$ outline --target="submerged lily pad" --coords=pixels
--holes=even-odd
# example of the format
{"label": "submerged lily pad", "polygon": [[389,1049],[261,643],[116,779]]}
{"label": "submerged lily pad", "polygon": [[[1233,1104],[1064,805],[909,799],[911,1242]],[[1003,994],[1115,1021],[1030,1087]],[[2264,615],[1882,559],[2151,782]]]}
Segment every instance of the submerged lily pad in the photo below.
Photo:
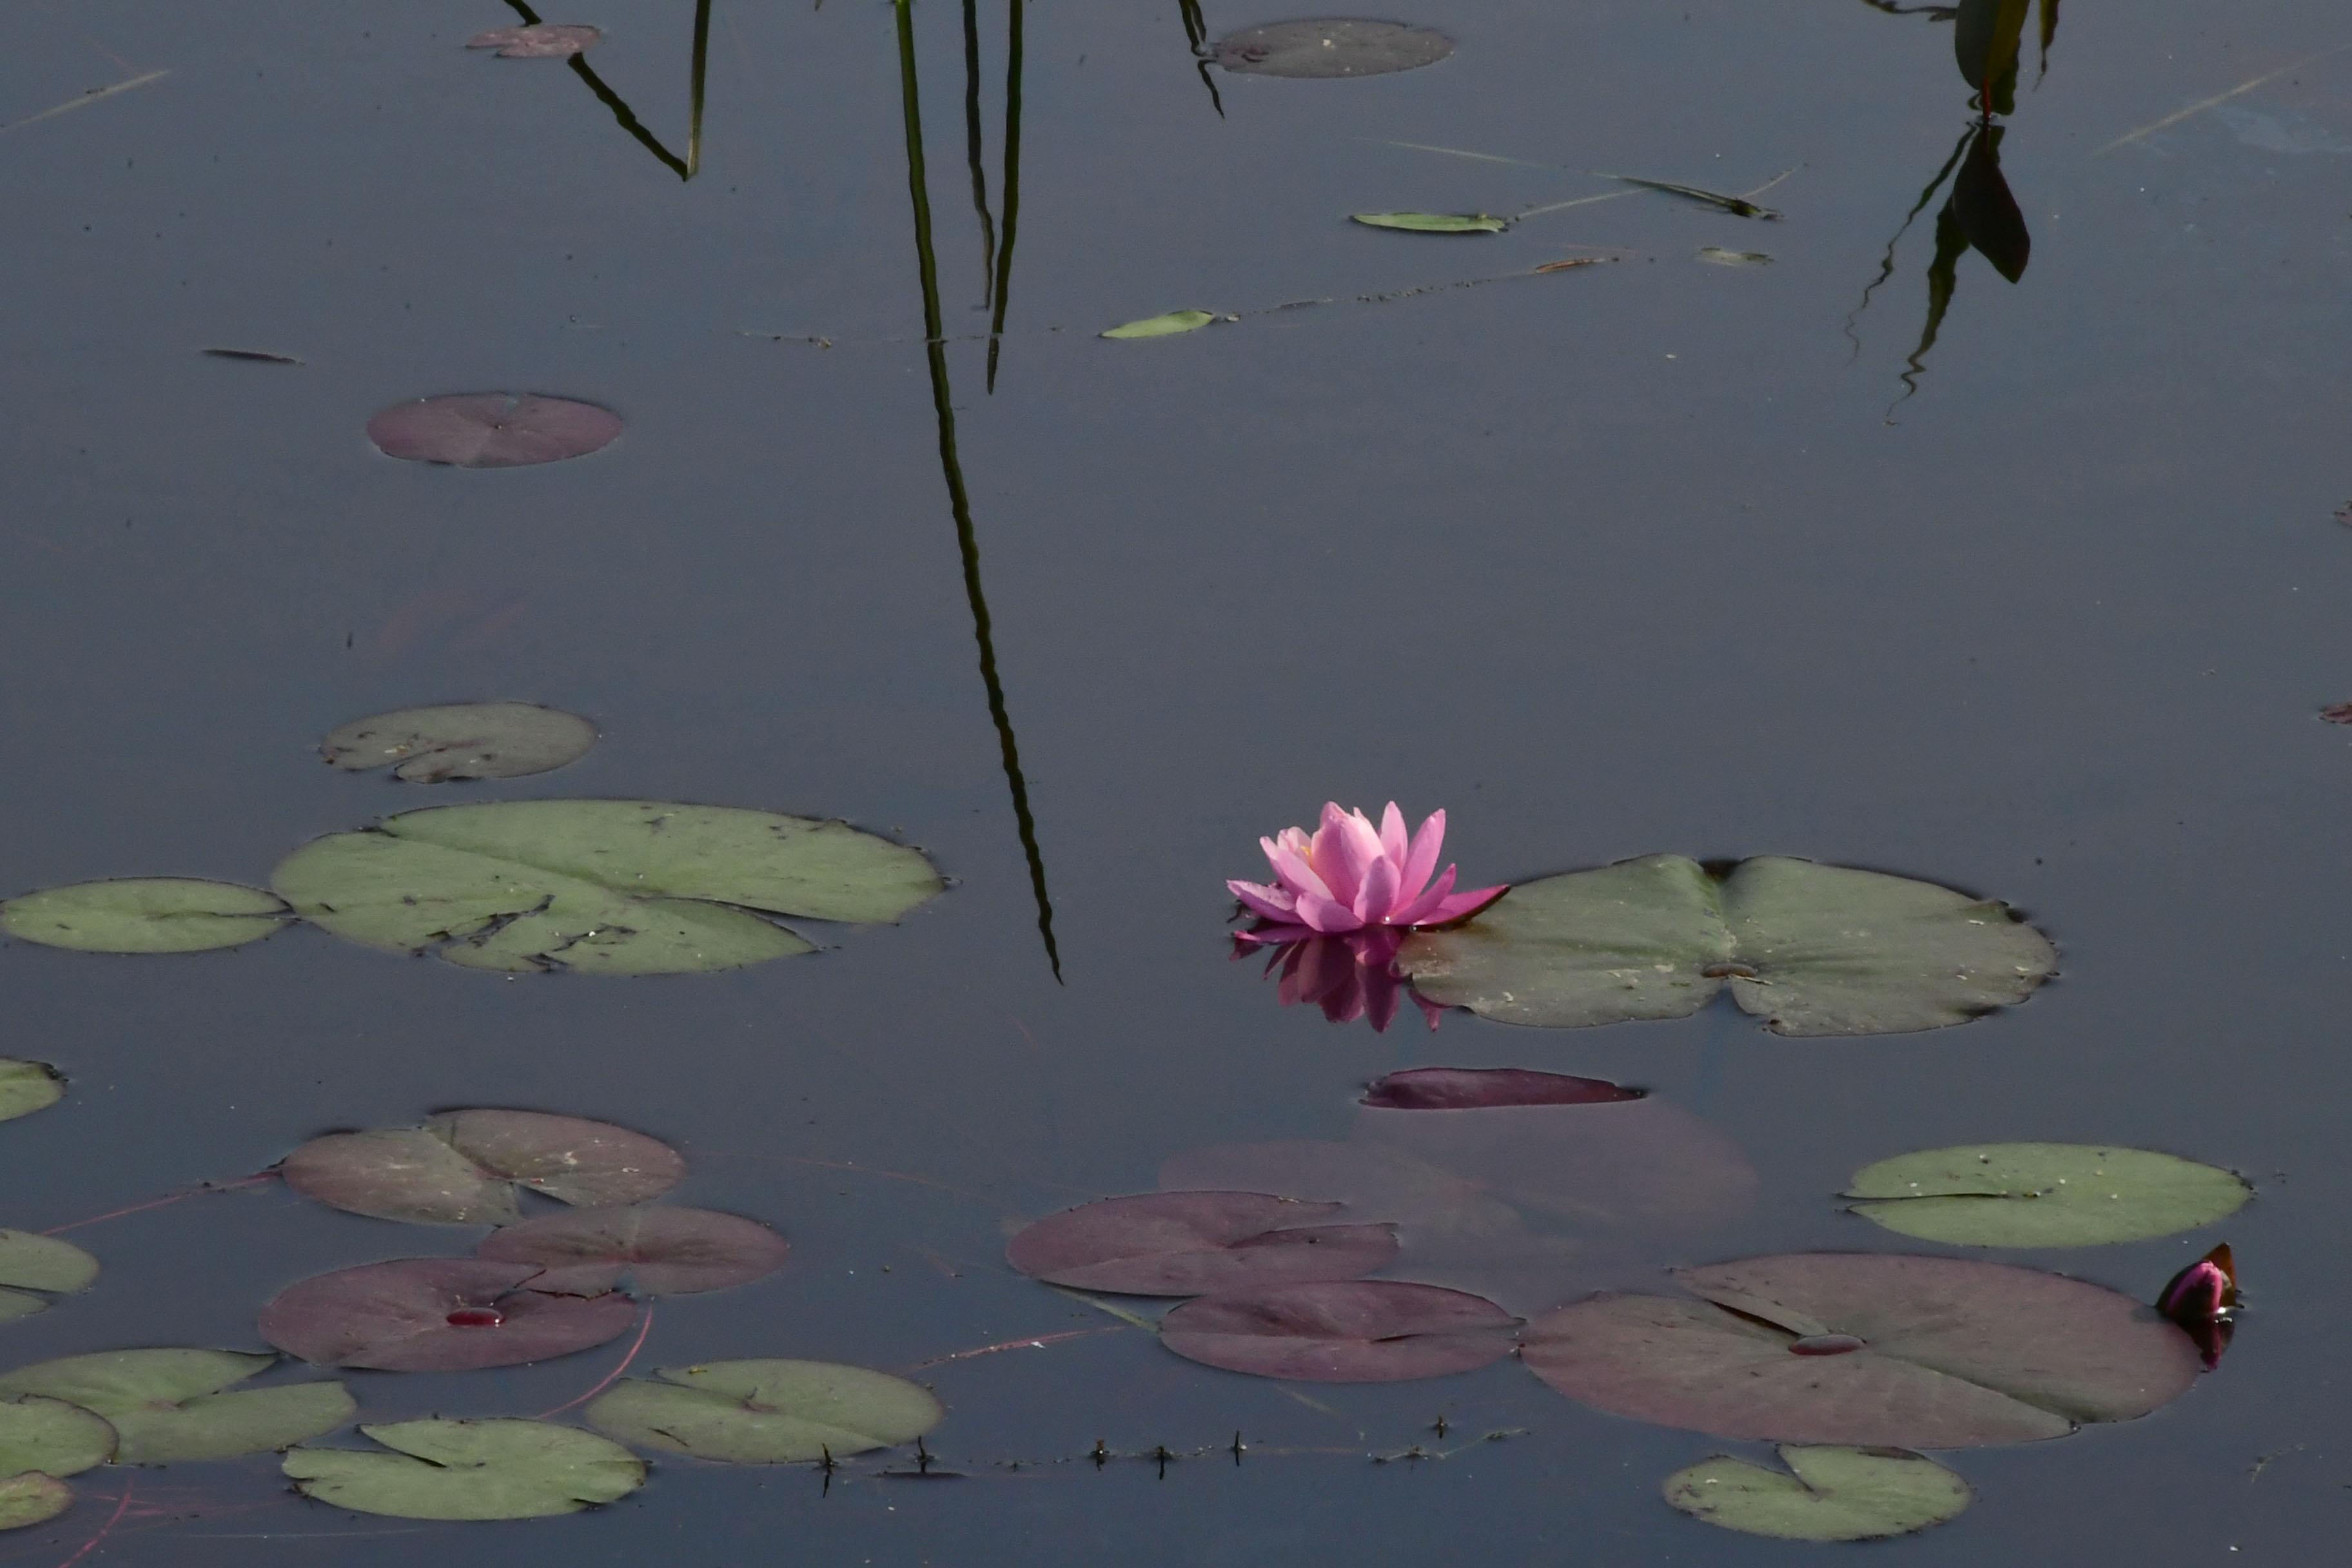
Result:
{"label": "submerged lily pad", "polygon": [[159,1464],[222,1458],[279,1448],[331,1430],[350,1418],[356,1407],[341,1383],[306,1382],[231,1392],[231,1387],[277,1364],[278,1356],[192,1348],[156,1348],[84,1354],[37,1363],[0,1376],[0,1397],[29,1394],[61,1400],[107,1418],[119,1435],[117,1463]]}
{"label": "submerged lily pad", "polygon": [[320,743],[327,763],[351,772],[391,765],[394,776],[405,782],[425,783],[528,776],[561,767],[586,753],[599,737],[594,724],[576,715],[529,703],[499,701],[457,704],[400,710],[352,721],[330,732]]}
{"label": "submerged lily pad", "polygon": [[1359,1102],[1365,1107],[1387,1110],[1428,1110],[1496,1109],[1513,1107],[1621,1103],[1645,1098],[1643,1090],[1627,1089],[1605,1080],[1520,1068],[1463,1068],[1434,1067],[1400,1070],[1372,1082]]}
{"label": "submerged lily pad", "polygon": [[635,1303],[618,1293],[587,1297],[544,1293],[529,1287],[541,1271],[536,1264],[453,1258],[411,1258],[359,1266],[313,1277],[285,1289],[262,1310],[257,1326],[264,1341],[314,1364],[394,1371],[455,1371],[513,1365],[546,1360],[604,1343],[625,1332],[636,1316]]}
{"label": "submerged lily pad", "polygon": [[540,24],[505,27],[479,33],[469,38],[466,47],[471,49],[496,48],[500,58],[566,58],[583,53],[601,39],[601,30],[590,25]]}
{"label": "submerged lily pad", "polygon": [[63,1077],[49,1064],[0,1057],[0,1121],[15,1119],[51,1106],[62,1099],[64,1089]]}
{"label": "submerged lily pad", "polygon": [[572,970],[612,975],[710,972],[814,951],[813,945],[768,916],[864,923],[890,922],[941,890],[941,880],[920,852],[838,823],[742,809],[615,800],[546,800],[447,806],[398,814],[370,830],[317,838],[279,863],[271,881],[304,918],[361,944],[412,954],[427,952],[465,967],[505,972]]}
{"label": "submerged lily pad", "polygon": [[2039,1271],[1983,1261],[1894,1255],[1815,1253],[1776,1256],[1675,1271],[1675,1279],[1702,1300],[1606,1294],[1559,1310],[1528,1326],[1523,1361],[1554,1390],[1615,1414],[1727,1437],[1873,1447],[1961,1447],[2059,1437],[2082,1424],[2130,1419],[2164,1405],[2195,1382],[2200,1359],[2189,1336],[2136,1300],[2103,1288]]}
{"label": "submerged lily pad", "polygon": [[1374,212],[1350,214],[1353,221],[1371,226],[1412,232],[1458,234],[1503,232],[1509,227],[1508,220],[1485,214],[1441,214],[1412,212]]}
{"label": "submerged lily pad", "polygon": [[40,1311],[48,1304],[33,1290],[51,1294],[73,1293],[88,1289],[100,1271],[97,1260],[78,1246],[49,1237],[18,1230],[0,1229],[0,1322]]}
{"label": "submerged lily pad", "polygon": [[81,951],[122,953],[186,952],[236,947],[273,934],[292,918],[292,911],[274,894],[238,885],[195,879],[148,878],[107,879],[46,889],[0,903],[0,933],[45,945]]}
{"label": "submerged lily pad", "polygon": [[1195,1299],[1172,1309],[1160,1321],[1162,1343],[1180,1355],[1223,1369],[1261,1376],[1323,1382],[1390,1382],[1446,1375],[1484,1366],[1510,1353],[1518,1320],[1494,1302],[1465,1292],[1418,1283],[1359,1279],[1305,1283]]}
{"label": "submerged lily pad", "polygon": [[1287,21],[1245,29],[1218,41],[1212,51],[1217,62],[1231,71],[1299,79],[1349,78],[1391,73],[1433,64],[1451,55],[1454,42],[1436,29],[1388,21],[1328,18]]}
{"label": "submerged lily pad", "polygon": [[1939,1464],[1907,1450],[1830,1446],[1788,1446],[1778,1451],[1788,1470],[1782,1471],[1724,1455],[1676,1471],[1662,1488],[1668,1504],[1709,1524],[1778,1539],[1816,1542],[1874,1540],[1914,1532],[1951,1520],[1966,1510],[1973,1496],[1966,1480]]}
{"label": "submerged lily pad", "polygon": [[117,1447],[117,1434],[111,1424],[96,1413],[62,1400],[41,1395],[23,1394],[0,1399],[0,1478],[35,1470],[57,1478],[67,1478],[113,1459]]}
{"label": "submerged lily pad", "polygon": [[1007,1247],[1007,1260],[1020,1272],[1048,1282],[1083,1289],[1142,1295],[1197,1295],[1313,1280],[1352,1279],[1377,1271],[1398,1255],[1395,1231],[1382,1224],[1318,1224],[1342,1206],[1241,1191],[1181,1191],[1101,1199],[1037,1221],[1015,1235]]}
{"label": "submerged lily pad", "polygon": [[47,1521],[67,1511],[73,1503],[72,1489],[49,1475],[37,1471],[0,1478],[0,1531],[26,1527]]}
{"label": "submerged lily pad", "polygon": [[790,1251],[788,1242],[767,1226],[746,1217],[695,1208],[634,1205],[547,1215],[495,1231],[476,1251],[480,1258],[537,1265],[542,1271],[529,1281],[533,1289],[571,1294],[594,1294],[625,1286],[639,1295],[659,1296],[714,1290],[749,1282],[779,1268]]}
{"label": "submerged lily pad", "polygon": [[1696,253],[1697,259],[1711,264],[1730,267],[1748,267],[1769,265],[1775,260],[1769,254],[1754,251],[1738,250],[1711,246],[1699,247]]}
{"label": "submerged lily pad", "polygon": [[1128,322],[1101,332],[1099,337],[1116,340],[1148,339],[1179,334],[1197,330],[1214,321],[1217,318],[1213,312],[1187,309]]}
{"label": "submerged lily pad", "polygon": [[1720,879],[1683,856],[1654,856],[1519,885],[1494,907],[1459,929],[1416,933],[1404,943],[1398,961],[1422,995],[1504,1022],[1560,1027],[1687,1016],[1728,985],[1738,1005],[1780,1035],[1806,1036],[1896,1033],[1955,1025],[2024,999],[2056,970],[2052,943],[2002,904],[1912,879],[1772,856],[1746,860]]}
{"label": "submerged lily pad", "polygon": [[626,1379],[589,1405],[584,1415],[595,1428],[633,1446],[730,1463],[774,1464],[835,1458],[913,1441],[935,1426],[945,1412],[929,1392],[902,1379],[855,1366],[785,1359],[748,1359],[657,1370],[658,1382]]}
{"label": "submerged lily pad", "polygon": [[279,1170],[289,1187],[316,1201],[369,1216],[418,1223],[510,1225],[521,1218],[517,1189],[527,1189],[573,1205],[591,1206],[632,1204],[661,1194],[683,1179],[686,1164],[677,1152],[659,1141],[609,1123],[547,1113],[496,1109],[469,1109],[443,1113],[418,1128],[327,1134],[304,1143],[284,1161]]}
{"label": "submerged lily pad", "polygon": [[576,458],[600,449],[622,433],[622,420],[605,407],[569,399],[503,392],[435,396],[395,404],[379,411],[368,421],[367,435],[381,451],[393,458],[470,468],[527,466]]}
{"label": "submerged lily pad", "polygon": [[624,1447],[587,1432],[542,1421],[514,1419],[459,1420],[432,1419],[362,1426],[361,1433],[394,1452],[302,1447],[289,1451],[281,1468],[305,1495],[354,1511],[413,1519],[471,1521],[549,1517],[615,1501],[643,1485],[647,1468]]}
{"label": "submerged lily pad", "polygon": [[1874,1163],[1856,1173],[1843,1197],[1864,1199],[1853,1211],[1902,1235],[1953,1245],[1990,1247],[2070,1247],[2116,1243],[2172,1235],[2217,1222],[2236,1212],[2253,1194],[2236,1173],[2167,1153],[2126,1148],[2046,1143],[2004,1143],[1921,1151]]}

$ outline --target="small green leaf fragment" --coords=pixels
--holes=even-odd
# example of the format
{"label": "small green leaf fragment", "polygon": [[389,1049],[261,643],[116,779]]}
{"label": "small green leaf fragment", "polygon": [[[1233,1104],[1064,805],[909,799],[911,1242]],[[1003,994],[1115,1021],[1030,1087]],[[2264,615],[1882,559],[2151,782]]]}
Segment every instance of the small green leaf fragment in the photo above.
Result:
{"label": "small green leaf fragment", "polygon": [[1209,325],[1217,319],[1213,312],[1197,310],[1181,310],[1129,322],[1103,331],[1098,335],[1105,339],[1122,340],[1158,338],[1189,332]]}
{"label": "small green leaf fragment", "polygon": [[57,1103],[64,1092],[63,1079],[54,1068],[40,1062],[0,1058],[0,1122],[28,1114]]}
{"label": "small green leaf fragment", "polygon": [[0,1478],[34,1470],[62,1479],[107,1462],[116,1455],[116,1430],[104,1417],[68,1403],[41,1396],[23,1395],[0,1402]]}
{"label": "small green leaf fragment", "polygon": [[1414,212],[1376,212],[1351,214],[1353,221],[1371,226],[1414,232],[1455,234],[1501,233],[1509,227],[1509,220],[1485,214],[1443,214]]}
{"label": "small green leaf fragment", "polygon": [[1701,262],[1727,267],[1749,267],[1769,265],[1776,259],[1769,254],[1756,251],[1738,250],[1712,246],[1699,247],[1696,256]]}
{"label": "small green leaf fragment", "polygon": [[95,1279],[100,1268],[96,1259],[77,1246],[50,1237],[18,1230],[0,1229],[0,1286],[59,1294],[78,1292],[88,1288]]}
{"label": "small green leaf fragment", "polygon": [[32,1471],[0,1479],[0,1531],[40,1524],[65,1512],[74,1501],[71,1489],[57,1479],[39,1471]]}

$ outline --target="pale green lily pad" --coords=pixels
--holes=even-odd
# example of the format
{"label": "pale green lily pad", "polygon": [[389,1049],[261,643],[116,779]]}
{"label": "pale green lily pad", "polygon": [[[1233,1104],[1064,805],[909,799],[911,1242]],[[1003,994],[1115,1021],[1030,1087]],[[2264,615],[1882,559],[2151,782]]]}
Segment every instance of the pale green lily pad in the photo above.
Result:
{"label": "pale green lily pad", "polygon": [[1948,1521],[1968,1509],[1972,1491],[1961,1476],[1921,1456],[1903,1449],[1789,1445],[1779,1449],[1786,1472],[1723,1455],[1677,1471],[1663,1484],[1666,1502],[1705,1522],[1752,1534],[1805,1542],[1852,1542],[1903,1535]]}
{"label": "pale green lily pad", "polygon": [[352,721],[328,733],[320,748],[328,763],[351,772],[390,766],[394,777],[409,784],[520,777],[550,771],[577,760],[594,745],[599,732],[590,721],[564,711],[521,702],[502,701],[443,705],[396,710]]}
{"label": "pale green lily pad", "polygon": [[1124,340],[1156,338],[1189,332],[1208,325],[1218,319],[1213,312],[1196,310],[1181,310],[1131,321],[1103,331],[1098,335],[1105,339]]}
{"label": "pale green lily pad", "polygon": [[1443,214],[1414,212],[1375,212],[1350,214],[1354,222],[1377,227],[1414,232],[1451,234],[1501,233],[1509,227],[1509,220],[1485,214]]}
{"label": "pale green lily pad", "polygon": [[58,1294],[74,1293],[89,1288],[100,1271],[97,1260],[78,1246],[49,1237],[18,1230],[0,1229],[0,1286]]}
{"label": "pale green lily pad", "polygon": [[44,945],[81,951],[120,953],[163,953],[207,951],[237,946],[272,935],[289,921],[292,913],[279,899],[260,889],[198,879],[149,878],[108,879],[41,889],[0,903],[0,933]]}
{"label": "pale green lily pad", "polygon": [[58,1102],[64,1094],[63,1078],[48,1064],[0,1057],[0,1122],[45,1109]]}
{"label": "pale green lily pad", "polygon": [[1654,856],[1519,885],[1491,908],[1458,929],[1414,933],[1398,957],[1421,995],[1507,1023],[1561,1027],[1688,1016],[1727,984],[1738,1005],[1783,1036],[1853,1035],[1915,1031],[1958,1024],[2024,999],[2055,971],[2055,948],[2004,905],[1912,879],[1774,856],[1744,860],[1721,879],[1683,856]]}
{"label": "pale green lily pad", "polygon": [[2027,1142],[1965,1146],[1916,1152],[1871,1164],[1856,1173],[1844,1197],[1863,1199],[1853,1210],[1899,1234],[1950,1245],[2015,1247],[2089,1246],[2153,1238],[2198,1228],[2233,1215],[2253,1194],[2235,1173],[2169,1154],[2129,1148]]}
{"label": "pale green lily pad", "polygon": [[549,1517],[615,1501],[643,1485],[647,1467],[625,1448],[595,1435],[542,1421],[514,1419],[454,1420],[432,1419],[363,1426],[360,1432],[394,1453],[299,1447],[287,1453],[281,1468],[305,1495],[350,1510],[411,1519],[472,1521]]}
{"label": "pale green lily pad", "polygon": [[1775,258],[1768,253],[1733,249],[1712,246],[1699,247],[1696,253],[1697,259],[1711,264],[1730,267],[1749,267],[1770,265]]}
{"label": "pale green lily pad", "polygon": [[65,1512],[73,1503],[73,1492],[66,1484],[47,1474],[36,1471],[0,1479],[0,1531],[42,1523]]}
{"label": "pale green lily pad", "polygon": [[814,951],[813,944],[768,916],[864,923],[893,921],[941,889],[942,882],[920,852],[838,823],[749,810],[642,801],[551,800],[449,806],[399,814],[370,830],[328,836],[299,848],[275,868],[272,883],[303,917],[361,944],[410,953],[431,953],[464,967],[507,972],[571,970],[613,975],[719,971]]}
{"label": "pale green lily pad", "polygon": [[937,1399],[919,1385],[885,1373],[846,1365],[783,1359],[751,1359],[657,1370],[659,1381],[625,1380],[588,1405],[584,1415],[597,1429],[630,1445],[731,1463],[769,1464],[821,1460],[910,1442],[931,1429],[945,1414]]}
{"label": "pale green lily pad", "polygon": [[278,1356],[192,1348],[156,1348],[79,1355],[36,1363],[0,1376],[0,1397],[28,1393],[65,1401],[106,1417],[121,1435],[117,1462],[144,1465],[220,1458],[280,1448],[334,1429],[351,1417],[357,1406],[340,1382],[309,1382],[234,1392],[222,1392],[275,1364]]}
{"label": "pale green lily pad", "polygon": [[103,1416],[64,1401],[41,1396],[23,1395],[0,1401],[0,1477],[36,1470],[56,1478],[66,1478],[110,1461],[117,1451],[116,1429]]}

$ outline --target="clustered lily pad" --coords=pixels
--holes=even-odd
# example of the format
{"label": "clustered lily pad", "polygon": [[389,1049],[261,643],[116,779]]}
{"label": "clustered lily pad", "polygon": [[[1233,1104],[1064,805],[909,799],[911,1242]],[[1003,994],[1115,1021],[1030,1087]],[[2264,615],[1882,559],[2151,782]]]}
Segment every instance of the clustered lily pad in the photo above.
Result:
{"label": "clustered lily pad", "polygon": [[523,702],[473,702],[394,710],[351,721],[328,733],[320,748],[329,764],[349,772],[390,766],[394,778],[414,784],[522,777],[559,768],[587,753],[598,738],[596,727],[588,720],[557,710]]}
{"label": "clustered lily pad", "polygon": [[36,1470],[63,1479],[115,1458],[118,1439],[115,1427],[103,1415],[64,1400],[37,1394],[17,1394],[0,1399],[0,1477]]}
{"label": "clustered lily pad", "polygon": [[117,1463],[160,1464],[222,1458],[280,1448],[331,1430],[349,1420],[356,1406],[340,1382],[293,1382],[248,1390],[233,1387],[274,1367],[278,1356],[199,1348],[153,1348],[83,1354],[43,1362],[0,1375],[0,1398],[29,1394],[62,1401],[106,1418],[118,1436]]}

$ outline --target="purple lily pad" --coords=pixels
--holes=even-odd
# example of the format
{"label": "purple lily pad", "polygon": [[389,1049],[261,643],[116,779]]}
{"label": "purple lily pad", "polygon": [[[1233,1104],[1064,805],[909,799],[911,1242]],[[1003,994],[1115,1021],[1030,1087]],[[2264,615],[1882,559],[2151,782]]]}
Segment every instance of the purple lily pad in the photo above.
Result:
{"label": "purple lily pad", "polygon": [[1509,1354],[1518,1320],[1491,1300],[1465,1292],[1400,1281],[1349,1280],[1314,1282],[1198,1299],[1171,1309],[1160,1322],[1162,1343],[1180,1355],[1223,1369],[1262,1376],[1324,1382],[1391,1382],[1438,1376],[1475,1369]]}
{"label": "purple lily pad", "polygon": [[493,1261],[534,1264],[543,1270],[529,1281],[534,1290],[577,1295],[594,1295],[619,1288],[625,1280],[640,1295],[662,1296],[713,1290],[750,1282],[780,1268],[789,1252],[789,1243],[766,1226],[742,1216],[688,1207],[623,1205],[546,1215],[496,1231],[478,1247],[477,1257]]}
{"label": "purple lily pad", "polygon": [[602,39],[601,29],[586,25],[539,24],[511,26],[483,32],[468,39],[467,48],[496,48],[500,58],[564,58],[580,54]]}
{"label": "purple lily pad", "polygon": [[542,1272],[536,1263],[416,1258],[364,1265],[310,1278],[286,1289],[263,1309],[257,1326],[263,1340],[289,1353],[315,1364],[395,1371],[457,1371],[504,1366],[546,1360],[607,1342],[625,1331],[636,1315],[634,1302],[618,1293],[589,1297],[552,1294],[524,1287]]}
{"label": "purple lily pad", "polygon": [[1198,1295],[1304,1282],[1352,1279],[1379,1270],[1396,1256],[1399,1243],[1391,1227],[1380,1224],[1313,1224],[1339,1211],[1339,1204],[1308,1202],[1243,1191],[1180,1191],[1110,1198],[1093,1202],[1034,1222],[1011,1238],[1006,1256],[1013,1268],[1033,1278],[1065,1286],[1139,1295]]}
{"label": "purple lily pad", "polygon": [[2164,1405],[2195,1382],[2200,1355],[2188,1335],[2138,1302],[2104,1288],[2035,1270],[1983,1261],[1899,1255],[1815,1253],[1773,1256],[1675,1272],[1678,1281],[1704,1300],[1607,1294],[1559,1310],[1528,1327],[1522,1358],[1554,1390],[1615,1414],[1725,1437],[1868,1447],[1960,1447],[2059,1437],[2081,1424],[2130,1419]]}
{"label": "purple lily pad", "polygon": [[1410,1110],[1491,1109],[1519,1106],[1613,1103],[1643,1099],[1645,1091],[1623,1088],[1605,1080],[1517,1068],[1423,1068],[1393,1072],[1371,1083],[1359,1103],[1370,1108]]}
{"label": "purple lily pad", "polygon": [[279,1167],[288,1186],[316,1201],[370,1216],[421,1223],[508,1225],[520,1218],[516,1188],[527,1188],[566,1203],[586,1206],[636,1203],[668,1191],[685,1175],[685,1163],[674,1150],[654,1139],[608,1123],[546,1113],[495,1109],[471,1109],[445,1113],[418,1128],[327,1134],[301,1145]]}
{"label": "purple lily pad", "polygon": [[367,424],[368,437],[388,457],[472,468],[525,466],[579,457],[603,447],[622,433],[622,419],[609,410],[585,402],[526,394],[489,393],[435,396],[395,404],[378,412]]}

